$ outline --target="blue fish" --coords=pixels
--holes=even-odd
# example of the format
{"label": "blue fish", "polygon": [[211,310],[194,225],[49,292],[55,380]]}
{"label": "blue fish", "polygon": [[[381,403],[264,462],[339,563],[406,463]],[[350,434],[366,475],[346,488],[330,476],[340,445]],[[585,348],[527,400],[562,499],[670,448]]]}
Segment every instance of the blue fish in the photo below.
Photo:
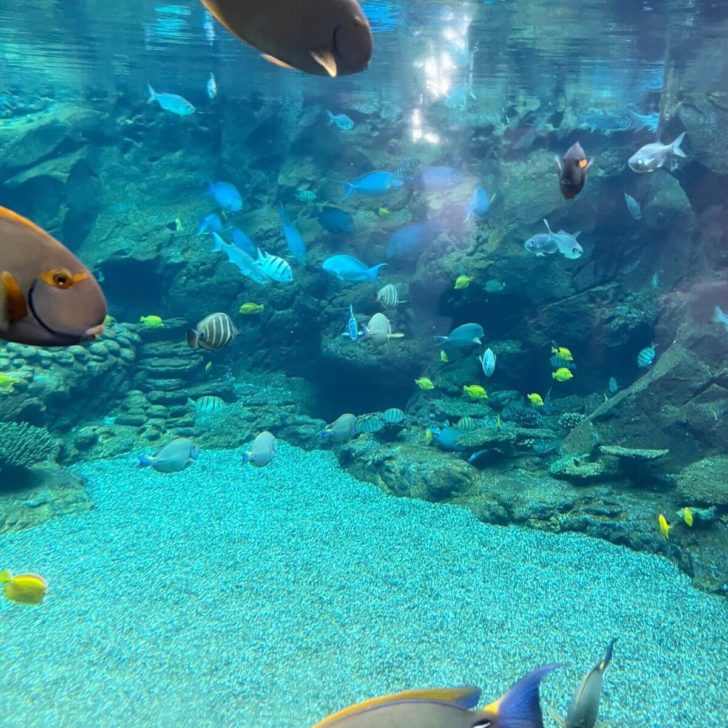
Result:
{"label": "blue fish", "polygon": [[624,193],[625,200],[628,210],[632,217],[636,220],[642,220],[642,213],[640,203],[633,197],[627,193]]}
{"label": "blue fish", "polygon": [[656,345],[652,343],[652,345],[641,350],[638,355],[637,359],[637,363],[639,368],[646,368],[650,366],[654,361],[656,356]]}
{"label": "blue fish", "polygon": [[314,215],[323,228],[332,234],[350,235],[354,233],[354,221],[350,214],[336,207],[325,207]]}
{"label": "blue fish", "polygon": [[196,109],[191,103],[179,95],[167,93],[156,93],[152,87],[148,84],[148,93],[149,91],[148,103],[152,103],[156,101],[160,106],[164,110],[179,116],[187,116],[194,113]]}
{"label": "blue fish", "polygon": [[465,208],[466,214],[464,222],[468,223],[474,218],[486,216],[493,198],[489,199],[487,192],[481,185],[474,189],[470,200]]}
{"label": "blue fish", "polygon": [[435,190],[440,189],[444,189],[455,186],[463,180],[463,173],[453,167],[445,166],[434,166],[425,170],[421,175],[421,180],[424,187]]}
{"label": "blue fish", "polygon": [[467,459],[468,462],[476,467],[480,467],[487,464],[495,461],[499,459],[503,456],[503,451],[496,448],[492,448],[488,449],[482,449],[477,451],[470,455]]}
{"label": "blue fish", "polygon": [[720,306],[716,305],[714,309],[713,322],[714,323],[722,325],[728,331],[728,314]]}
{"label": "blue fish", "polygon": [[301,264],[305,264],[307,257],[306,245],[299,231],[290,221],[282,205],[280,205],[279,211],[283,232],[289,249],[294,258]]}
{"label": "blue fish", "polygon": [[227,243],[222,239],[218,233],[212,233],[213,241],[213,251],[217,251],[224,252],[228,258],[229,262],[236,266],[242,274],[257,283],[262,284],[267,283],[267,277],[254,260],[246,252],[235,246]]}
{"label": "blue fish", "polygon": [[223,224],[219,216],[215,213],[211,213],[204,218],[201,222],[196,235],[199,236],[206,232],[213,233],[213,232],[218,233],[222,232],[223,228]]}
{"label": "blue fish", "polygon": [[453,346],[462,348],[474,345],[480,345],[482,337],[484,336],[484,330],[481,325],[474,323],[466,323],[457,327],[446,336],[436,336],[437,343],[440,345],[448,344]]}
{"label": "blue fish", "polygon": [[391,237],[387,246],[386,253],[388,258],[410,259],[409,260],[417,258],[428,244],[434,240],[439,231],[435,226],[429,223],[414,223],[402,227],[395,232]]}
{"label": "blue fish", "polygon": [[373,197],[384,195],[391,189],[400,187],[404,184],[402,180],[396,178],[393,173],[385,171],[373,171],[349,183],[344,183],[345,188],[344,199],[347,199],[351,193],[355,191],[363,195]]}
{"label": "blue fish", "polygon": [[224,182],[217,182],[208,184],[208,192],[220,208],[224,211],[230,213],[237,212],[242,209],[242,199],[240,194],[236,187],[232,183]]}
{"label": "blue fish", "polygon": [[233,227],[232,232],[233,244],[250,256],[257,256],[257,248],[250,237],[243,231],[237,227]]}
{"label": "blue fish", "polygon": [[354,123],[352,119],[345,114],[334,114],[327,110],[326,113],[329,119],[329,125],[335,124],[340,129],[346,131],[352,130],[354,127]]}
{"label": "blue fish", "polygon": [[346,331],[342,333],[342,336],[348,336],[351,340],[356,342],[359,338],[363,335],[359,328],[355,315],[353,311],[353,307],[354,306],[350,305],[350,316],[348,320],[347,325]]}
{"label": "blue fish", "polygon": [[445,450],[454,451],[461,450],[462,446],[458,445],[457,441],[462,432],[455,427],[445,427],[444,429],[434,428],[430,428],[434,436],[435,443],[441,448]]}
{"label": "blue fish", "polygon": [[335,255],[324,260],[322,267],[324,271],[336,277],[341,281],[350,282],[376,281],[380,269],[386,265],[386,263],[380,264],[370,267],[355,257],[347,255]]}
{"label": "blue fish", "polygon": [[496,356],[492,349],[488,348],[479,359],[484,375],[489,378],[493,375],[496,365]]}

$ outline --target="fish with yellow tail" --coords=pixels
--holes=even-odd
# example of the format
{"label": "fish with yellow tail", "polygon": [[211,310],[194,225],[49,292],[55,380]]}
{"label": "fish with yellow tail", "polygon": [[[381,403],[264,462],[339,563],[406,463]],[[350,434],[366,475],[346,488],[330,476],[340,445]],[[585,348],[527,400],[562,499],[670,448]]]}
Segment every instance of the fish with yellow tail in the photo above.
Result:
{"label": "fish with yellow tail", "polygon": [[15,575],[14,577],[9,570],[4,570],[0,572],[0,582],[3,586],[3,590],[6,597],[12,601],[23,604],[39,604],[43,602],[47,591],[47,583],[43,577],[37,574],[30,573]]}
{"label": "fish with yellow tail", "polygon": [[668,523],[664,515],[661,512],[658,516],[658,524],[661,535],[666,539],[664,540],[669,540],[669,532],[672,526]]}
{"label": "fish with yellow tail", "polygon": [[445,350],[440,350],[439,358],[441,363],[449,363],[449,358]]}
{"label": "fish with yellow tail", "polygon": [[573,379],[574,375],[568,368],[564,367],[560,367],[552,373],[552,378],[557,381],[562,383]]}
{"label": "fish with yellow tail", "polygon": [[435,387],[434,383],[427,377],[422,376],[414,380],[414,381],[418,388],[423,391],[432,391]]}
{"label": "fish with yellow tail", "polygon": [[248,316],[262,314],[265,308],[264,304],[259,304],[252,302],[246,302],[239,307],[239,313]]}
{"label": "fish with yellow tail", "polygon": [[487,399],[488,397],[486,390],[480,385],[475,384],[473,385],[463,385],[463,392],[471,399],[475,401],[479,401]]}
{"label": "fish with yellow tail", "polygon": [[0,206],[0,339],[25,344],[47,347],[68,346],[94,339],[102,333],[107,312],[105,299],[98,282],[89,269],[67,248],[34,223],[9,209]]}
{"label": "fish with yellow tail", "polygon": [[544,407],[544,401],[541,395],[537,393],[530,393],[526,395],[530,403],[536,407]]}
{"label": "fish with yellow tail", "polygon": [[547,709],[550,715],[561,728],[595,728],[598,715],[604,672],[610,664],[613,656],[613,647],[618,638],[613,638],[608,645],[604,656],[584,677],[574,697],[571,702],[565,719],[559,716],[551,706],[547,705]]}
{"label": "fish with yellow tail", "polygon": [[139,317],[139,321],[144,327],[149,328],[158,328],[163,326],[164,322],[160,316],[156,315],[143,315]]}
{"label": "fish with yellow tail", "polygon": [[684,522],[688,527],[692,528],[694,521],[693,513],[689,507],[685,507],[678,512],[682,518]]}
{"label": "fish with yellow tail", "polygon": [[553,345],[551,349],[551,353],[564,361],[569,362],[574,362],[573,356],[571,352],[568,348],[555,345]]}
{"label": "fish with yellow tail", "polygon": [[476,708],[481,696],[480,689],[472,686],[449,689],[411,690],[371,699],[348,707],[333,714],[316,724],[312,728],[372,728],[377,725],[386,728],[410,728],[414,726],[425,726],[433,728],[543,728],[543,718],[540,704],[539,687],[544,677],[561,665],[549,663],[525,675],[497,700],[480,709]]}
{"label": "fish with yellow tail", "polygon": [[472,281],[471,277],[463,274],[458,276],[455,281],[454,286],[454,290],[463,290],[469,287]]}

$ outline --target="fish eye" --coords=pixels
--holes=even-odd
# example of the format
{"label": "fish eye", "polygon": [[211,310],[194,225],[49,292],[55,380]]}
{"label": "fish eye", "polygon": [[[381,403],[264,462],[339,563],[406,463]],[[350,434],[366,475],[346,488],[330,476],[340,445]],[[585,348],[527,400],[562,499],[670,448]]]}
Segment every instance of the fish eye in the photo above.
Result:
{"label": "fish eye", "polygon": [[71,272],[65,269],[57,269],[50,272],[51,283],[56,287],[62,289],[70,288],[73,283],[73,278]]}

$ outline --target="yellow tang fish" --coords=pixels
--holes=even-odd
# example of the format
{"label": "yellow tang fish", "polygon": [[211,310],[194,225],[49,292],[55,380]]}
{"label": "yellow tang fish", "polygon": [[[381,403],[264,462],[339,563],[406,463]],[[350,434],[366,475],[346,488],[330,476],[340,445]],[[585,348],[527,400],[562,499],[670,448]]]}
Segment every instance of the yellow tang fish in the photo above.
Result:
{"label": "yellow tang fish", "polygon": [[43,602],[47,589],[47,582],[39,575],[30,573],[13,576],[9,570],[5,570],[0,573],[0,584],[4,585],[4,593],[7,598],[18,603],[27,604],[39,604]]}
{"label": "yellow tang fish", "polygon": [[439,357],[441,362],[444,363],[448,363],[449,359],[447,354],[444,350],[440,350],[440,354]]}
{"label": "yellow tang fish", "polygon": [[682,508],[682,517],[685,523],[688,527],[692,527],[694,522],[694,518],[691,509],[688,507]]}
{"label": "yellow tang fish", "polygon": [[540,407],[544,406],[544,401],[541,395],[537,393],[530,393],[526,395],[528,400],[536,407]]}
{"label": "yellow tang fish", "polygon": [[16,382],[17,382],[17,378],[13,375],[8,374],[4,373],[0,373],[0,390],[12,391]]}
{"label": "yellow tang fish", "polygon": [[466,275],[461,275],[456,278],[454,286],[454,290],[462,290],[468,288],[472,281],[472,278]]}
{"label": "yellow tang fish", "polygon": [[425,377],[421,377],[414,380],[419,389],[424,391],[428,391],[433,390],[435,386],[429,378]]}
{"label": "yellow tang fish", "polygon": [[568,348],[564,347],[552,346],[551,351],[552,354],[561,359],[568,362],[573,362],[573,356],[571,352]]}
{"label": "yellow tang fish", "polygon": [[146,316],[142,315],[139,319],[139,322],[143,324],[147,328],[157,328],[163,326],[164,322],[162,318],[156,315],[150,315]]}
{"label": "yellow tang fish", "polygon": [[241,305],[239,309],[239,313],[245,315],[254,315],[258,314],[263,313],[264,309],[264,304],[260,304],[248,302]]}
{"label": "yellow tang fish", "polygon": [[425,441],[426,444],[429,445],[431,444],[434,438],[433,434],[431,430],[432,429],[427,428],[424,433]]}
{"label": "yellow tang fish", "polygon": [[488,398],[486,390],[480,385],[464,385],[463,390],[471,399],[476,400],[483,400]]}
{"label": "yellow tang fish", "polygon": [[669,533],[671,526],[667,522],[665,517],[661,512],[658,516],[658,520],[659,528],[661,535],[667,540],[669,540]]}
{"label": "yellow tang fish", "polygon": [[552,373],[552,378],[559,382],[564,382],[568,381],[573,378],[573,374],[568,368],[564,367],[560,367]]}
{"label": "yellow tang fish", "polygon": [[386,217],[390,215],[392,213],[391,212],[388,208],[384,207],[380,207],[377,212],[378,216],[382,217]]}

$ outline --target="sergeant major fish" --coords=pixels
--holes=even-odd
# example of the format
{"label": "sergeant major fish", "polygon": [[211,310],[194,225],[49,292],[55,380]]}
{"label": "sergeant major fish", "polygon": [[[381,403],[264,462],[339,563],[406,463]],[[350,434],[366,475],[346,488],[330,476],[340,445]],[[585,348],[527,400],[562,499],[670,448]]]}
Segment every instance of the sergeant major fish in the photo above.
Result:
{"label": "sergeant major fish", "polygon": [[256,261],[257,267],[263,272],[265,276],[274,281],[282,283],[290,283],[293,279],[293,272],[290,265],[285,259],[268,253],[264,251],[258,250],[258,257]]}
{"label": "sergeant major fish", "polygon": [[372,52],[372,35],[369,23],[356,0],[258,0],[201,0],[209,12],[232,33],[245,42],[261,51],[265,59],[282,67],[293,68],[315,75],[334,77],[361,72],[367,68]]}

